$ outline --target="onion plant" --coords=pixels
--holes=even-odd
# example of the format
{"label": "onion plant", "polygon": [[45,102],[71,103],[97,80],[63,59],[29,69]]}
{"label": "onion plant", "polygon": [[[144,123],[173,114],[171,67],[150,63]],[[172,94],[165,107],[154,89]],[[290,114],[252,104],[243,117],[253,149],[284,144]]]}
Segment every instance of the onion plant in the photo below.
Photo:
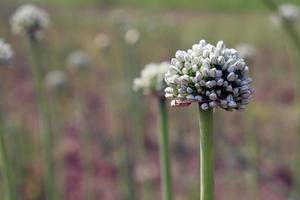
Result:
{"label": "onion plant", "polygon": [[219,41],[216,46],[208,43],[202,39],[198,44],[194,44],[191,49],[184,51],[177,51],[174,58],[171,61],[171,65],[165,75],[165,79],[168,86],[165,90],[165,97],[173,99],[171,105],[174,106],[187,106],[194,102],[198,103],[199,117],[200,141],[200,200],[214,200],[214,148],[213,125],[213,113],[214,109],[221,108],[227,111],[239,110],[243,110],[250,101],[251,96],[254,91],[250,85],[252,79],[248,76],[249,68],[239,54],[235,49],[226,48],[224,41]]}

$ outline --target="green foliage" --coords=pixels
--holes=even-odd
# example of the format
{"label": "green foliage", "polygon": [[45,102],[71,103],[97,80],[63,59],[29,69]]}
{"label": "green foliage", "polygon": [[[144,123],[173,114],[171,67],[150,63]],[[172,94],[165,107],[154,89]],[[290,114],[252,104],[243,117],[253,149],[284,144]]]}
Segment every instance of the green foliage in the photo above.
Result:
{"label": "green foliage", "polygon": [[[143,0],[145,1],[139,0],[32,0],[32,2],[38,3],[42,3],[60,5],[103,5],[116,6],[143,7],[147,8],[168,9],[172,9],[197,10],[202,10],[235,11],[247,11],[264,10],[262,5],[261,0],[183,0],[153,0],[149,1]],[[282,0],[277,0],[278,3],[291,3],[300,5],[300,0],[288,0],[290,1]],[[25,3],[29,1],[21,0],[13,0],[13,1]],[[10,2],[12,0],[5,0]]]}

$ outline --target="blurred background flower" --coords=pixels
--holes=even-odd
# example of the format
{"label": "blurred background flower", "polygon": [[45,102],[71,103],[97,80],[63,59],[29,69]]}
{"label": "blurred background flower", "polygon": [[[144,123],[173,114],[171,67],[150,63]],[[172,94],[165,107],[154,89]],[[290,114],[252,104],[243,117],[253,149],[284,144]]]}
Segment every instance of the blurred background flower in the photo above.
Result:
{"label": "blurred background flower", "polygon": [[48,26],[49,22],[49,18],[47,13],[41,9],[31,4],[27,4],[20,6],[15,12],[11,19],[12,32],[17,35],[28,35],[32,36],[36,38],[41,38],[43,33],[43,30]]}
{"label": "blurred background flower", "polygon": [[10,44],[6,43],[1,39],[0,40],[0,64],[2,65],[6,65],[10,64],[13,58],[14,53],[13,52],[11,47]]}

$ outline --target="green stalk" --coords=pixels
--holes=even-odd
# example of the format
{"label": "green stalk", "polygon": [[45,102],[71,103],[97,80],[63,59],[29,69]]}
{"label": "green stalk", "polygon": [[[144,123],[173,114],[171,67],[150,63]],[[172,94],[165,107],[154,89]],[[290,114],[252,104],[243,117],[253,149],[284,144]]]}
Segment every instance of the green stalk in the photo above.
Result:
{"label": "green stalk", "polygon": [[[284,30],[290,39],[293,44],[294,44],[298,51],[300,51],[300,38],[297,32],[293,26],[289,21],[284,18],[282,20],[282,25]],[[262,1],[267,8],[271,11],[274,12],[278,12],[278,8],[276,4],[272,1],[274,0],[262,0]]]}
{"label": "green stalk", "polygon": [[254,114],[250,113],[248,116],[247,125],[246,130],[250,130],[246,133],[246,138],[247,144],[246,144],[248,152],[249,158],[252,164],[250,170],[249,178],[247,182],[249,182],[249,189],[253,195],[252,196],[253,199],[260,199],[259,179],[259,175],[258,174],[257,169],[259,166],[259,149],[260,151],[259,144],[259,138],[257,133],[255,132],[249,132],[254,129],[252,128],[257,127],[257,126]]}
{"label": "green stalk", "polygon": [[[296,51],[296,53],[293,52],[295,57],[295,63],[296,65],[295,70],[297,74],[296,79],[297,86],[299,89],[300,85],[300,69],[299,67],[300,63],[299,59],[300,51],[300,37],[294,25],[284,18],[283,17],[282,22],[283,29],[291,42],[294,46],[294,48]],[[300,165],[300,155],[299,153],[297,159],[295,159],[296,179],[295,189],[294,189],[297,194],[300,195],[300,173],[298,169]],[[264,4],[270,11],[274,12],[278,12],[278,8],[276,3],[272,0],[261,0]],[[296,103],[296,107],[298,118],[300,118],[300,93],[297,89],[296,94],[296,99],[299,101]],[[298,123],[297,128],[297,135],[298,145],[300,142],[300,126]]]}
{"label": "green stalk", "polygon": [[40,46],[38,41],[33,37],[29,37],[29,47],[31,52],[32,72],[33,77],[35,86],[36,93],[38,106],[40,112],[41,118],[40,125],[41,123],[41,135],[42,139],[44,163],[45,177],[45,188],[47,200],[51,200],[54,199],[54,176],[52,156],[52,141],[50,121],[50,113],[47,100],[45,96],[44,89],[44,83],[43,78],[44,72],[42,60],[42,53],[41,55],[42,50]]}
{"label": "green stalk", "polygon": [[121,160],[121,166],[120,164],[121,169],[120,174],[122,177],[122,185],[123,183],[122,190],[123,194],[125,194],[125,199],[128,200],[135,200],[136,198],[136,196],[134,186],[134,182],[131,169],[132,169],[132,158],[130,153],[129,146],[126,140],[126,138],[121,145],[122,146],[120,150],[122,151]]}
{"label": "green stalk", "polygon": [[86,103],[82,97],[83,96],[80,92],[82,88],[88,87],[88,86],[85,74],[77,74],[78,77],[74,79],[74,83],[73,88],[74,86],[75,102],[76,100],[75,105],[78,110],[78,117],[81,123],[82,130],[81,139],[83,143],[83,146],[87,146],[86,147],[82,152],[82,156],[84,168],[84,192],[84,196],[86,200],[91,200],[95,199],[95,191],[93,190],[93,186],[95,182],[95,175],[93,171],[93,165],[91,155],[92,157],[93,152],[91,152],[90,143],[93,143],[93,139],[91,136],[92,131],[87,120],[86,121],[87,112]]}
{"label": "green stalk", "polygon": [[200,137],[200,199],[203,200],[214,200],[214,152],[213,131],[213,110],[211,109],[205,111],[201,109],[200,104],[199,105],[199,115]]}
{"label": "green stalk", "polygon": [[[2,111],[1,109],[0,118],[0,157],[2,166],[3,182],[5,191],[4,192],[4,200],[14,200],[15,198],[15,193],[13,184],[12,173],[11,171],[12,167],[10,161],[8,157],[7,147],[6,146],[4,132],[5,134],[4,121]],[[1,103],[0,107],[1,105],[0,110],[2,107],[2,102],[0,102]]]}
{"label": "green stalk", "polygon": [[165,200],[171,200],[173,199],[172,194],[172,178],[171,173],[170,154],[169,150],[168,131],[167,108],[166,101],[164,98],[160,98],[159,102],[160,122],[160,133],[159,137],[160,145],[160,156],[161,174],[162,182],[161,180],[162,194],[162,199]]}

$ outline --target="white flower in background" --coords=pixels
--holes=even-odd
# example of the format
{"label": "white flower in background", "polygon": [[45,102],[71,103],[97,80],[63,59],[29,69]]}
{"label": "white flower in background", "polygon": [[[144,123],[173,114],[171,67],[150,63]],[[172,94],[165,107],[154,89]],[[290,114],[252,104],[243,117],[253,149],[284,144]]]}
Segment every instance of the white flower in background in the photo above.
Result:
{"label": "white flower in background", "polygon": [[239,53],[240,57],[244,59],[245,61],[249,62],[253,62],[254,58],[255,60],[256,53],[256,49],[250,44],[245,43],[241,43],[239,44],[235,47],[236,49]]}
{"label": "white flower in background", "polygon": [[45,83],[47,87],[53,90],[60,91],[64,89],[65,89],[68,84],[68,79],[66,75],[63,71],[59,70],[55,70],[47,73],[45,79]]}
{"label": "white flower in background", "polygon": [[250,101],[251,96],[254,91],[250,85],[252,79],[248,76],[249,68],[236,50],[232,49],[226,48],[223,41],[219,41],[216,46],[209,44],[205,40],[201,40],[198,44],[194,44],[192,48],[186,51],[177,51],[174,58],[171,61],[171,65],[165,75],[165,79],[168,86],[165,90],[165,97],[173,99],[173,105],[177,106],[183,104],[188,105],[192,102],[196,102],[200,103],[203,110],[220,107],[226,110],[242,110]]}
{"label": "white flower in background", "polygon": [[67,61],[68,61],[68,69],[71,71],[77,72],[80,71],[84,71],[89,67],[90,63],[89,57],[83,52],[81,51],[75,51],[71,53],[70,54]]}
{"label": "white flower in background", "polygon": [[144,94],[154,93],[163,96],[163,92],[166,87],[166,84],[164,80],[164,76],[168,69],[170,65],[171,64],[167,62],[163,62],[161,63],[151,63],[145,66],[145,68],[141,71],[141,75],[140,78],[136,78],[134,81],[133,87],[135,91],[140,90],[142,90]]}
{"label": "white flower in background", "polygon": [[140,36],[140,32],[136,29],[129,29],[125,34],[124,38],[126,43],[131,44],[129,45],[133,45],[136,44],[139,40]]}
{"label": "white flower in background", "polygon": [[108,37],[109,36],[103,33],[101,33],[97,35],[95,39],[95,43],[96,47],[102,50],[108,48],[110,44],[110,38]]}
{"label": "white flower in background", "polygon": [[278,13],[279,17],[280,17],[292,23],[297,22],[299,20],[300,14],[300,10],[298,6],[291,4],[283,4],[278,7]]}
{"label": "white flower in background", "polygon": [[14,54],[12,49],[10,45],[7,43],[5,43],[1,38],[0,41],[0,65],[5,65],[9,64],[12,60]]}
{"label": "white flower in background", "polygon": [[31,4],[25,4],[18,8],[15,13],[11,18],[10,22],[12,27],[12,31],[14,34],[21,35],[27,35],[31,37],[38,39],[41,37],[44,30],[48,26],[49,22],[49,17],[47,13],[43,10]]}

